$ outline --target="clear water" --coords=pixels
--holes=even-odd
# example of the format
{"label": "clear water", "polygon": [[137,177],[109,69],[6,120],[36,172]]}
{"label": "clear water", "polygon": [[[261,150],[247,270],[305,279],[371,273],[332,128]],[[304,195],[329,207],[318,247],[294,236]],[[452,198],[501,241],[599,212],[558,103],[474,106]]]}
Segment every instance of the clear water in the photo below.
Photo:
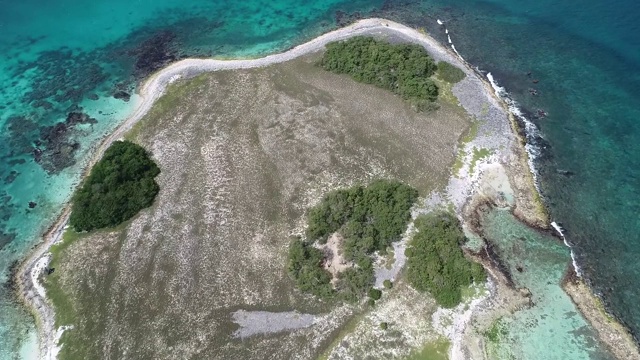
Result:
{"label": "clear water", "polygon": [[498,329],[500,334],[496,343],[489,342],[487,349],[492,358],[503,359],[550,359],[566,360],[577,359],[613,359],[599,342],[594,331],[579,313],[569,296],[560,288],[560,283],[567,270],[569,250],[563,243],[556,238],[544,235],[525,226],[506,210],[495,210],[485,216],[483,222],[488,240],[496,244],[497,252],[509,268],[516,286],[529,288],[534,306],[499,319]]}
{"label": "clear water", "polygon": [[[0,0],[0,155],[3,159],[0,176],[0,281],[7,283],[10,265],[25,255],[68,197],[80,171],[82,159],[89,148],[124,119],[136,100],[126,103],[111,97],[116,86],[131,92],[136,82],[136,63],[141,43],[164,35],[174,39],[168,44],[174,56],[256,56],[285,49],[335,27],[337,11],[389,17],[425,29],[444,42],[445,36],[435,19],[445,20],[457,48],[466,59],[483,70],[490,71],[525,109],[532,113],[542,107],[550,116],[537,122],[546,140],[539,142],[544,149],[537,162],[541,173],[541,185],[554,219],[562,223],[577,254],[580,266],[610,307],[634,332],[640,331],[640,308],[635,301],[640,295],[637,279],[640,274],[639,200],[640,184],[640,53],[640,8],[632,0],[621,0],[613,4],[600,0],[576,2],[495,0],[484,1],[346,0],[249,0],[245,1],[195,0],[186,3],[173,0],[152,1]],[[43,128],[64,120],[71,105],[78,105],[98,123],[78,126],[68,133],[67,142],[79,141],[80,146],[75,155],[76,163],[50,174],[34,161],[33,148]],[[0,288],[0,358],[10,358],[21,351],[29,353],[28,340],[34,338],[33,321],[13,303],[7,287]],[[535,87],[541,95],[529,96],[528,88]],[[28,209],[29,200],[37,203],[36,209]],[[569,260],[566,250],[557,257]],[[559,174],[558,170],[570,171],[572,175]]]}

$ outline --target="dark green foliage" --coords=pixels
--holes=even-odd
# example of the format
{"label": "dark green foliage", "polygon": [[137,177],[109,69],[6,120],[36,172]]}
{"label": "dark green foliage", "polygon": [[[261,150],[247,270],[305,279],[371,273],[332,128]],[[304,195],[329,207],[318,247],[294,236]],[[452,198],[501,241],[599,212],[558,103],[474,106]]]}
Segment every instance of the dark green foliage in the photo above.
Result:
{"label": "dark green foliage", "polygon": [[437,73],[440,78],[445,81],[449,83],[454,84],[464,79],[466,75],[461,69],[447,62],[442,61],[437,63]]}
{"label": "dark green foliage", "polygon": [[388,323],[386,322],[382,322],[379,324],[380,328],[380,329],[385,330],[389,329],[388,328]]}
{"label": "dark green foliage", "polygon": [[330,43],[326,47],[326,51],[319,64],[325,69],[332,72],[348,74],[358,81],[363,83],[372,84],[391,91],[399,95],[416,107],[419,112],[428,108],[428,104],[436,100],[438,95],[438,88],[430,78],[436,70],[437,66],[422,46],[411,44],[392,44],[369,37],[358,36],[344,41]]}
{"label": "dark green foliage", "polygon": [[[374,271],[371,258],[371,254],[379,250],[384,251],[391,243],[400,239],[411,217],[410,210],[418,195],[415,189],[396,181],[378,180],[366,187],[360,186],[334,191],[326,195],[320,203],[309,211],[308,217],[307,242],[296,240],[292,242],[289,252],[289,260],[288,271],[302,291],[309,292],[322,297],[328,297],[337,292],[342,300],[355,301],[366,296],[374,284]],[[331,275],[322,268],[323,254],[311,245],[316,242],[326,243],[328,236],[338,231],[344,237],[343,250],[345,258],[354,262],[355,266],[340,273],[335,291],[330,285]]]}
{"label": "dark green foliage", "polygon": [[415,223],[418,231],[409,243],[407,251],[408,262],[407,275],[412,286],[418,290],[430,292],[435,298],[439,305],[449,308],[458,305],[461,300],[461,288],[469,285],[474,281],[482,282],[486,279],[484,269],[478,264],[472,262],[465,258],[460,247],[466,240],[459,223],[456,217],[446,212],[437,212],[419,217]]}
{"label": "dark green foliage", "polygon": [[70,225],[77,231],[88,231],[101,228],[115,226],[133,217],[142,209],[151,205],[159,190],[159,186],[154,179],[161,171],[143,147],[128,141],[115,141],[105,152],[104,156],[93,168],[90,174],[75,194],[72,200],[72,212],[70,218]]}
{"label": "dark green foliage", "polygon": [[378,180],[366,187],[362,186],[357,186],[347,189],[334,191],[325,196],[321,203],[309,211],[307,237],[311,241],[318,241],[325,243],[329,235],[339,230],[345,239],[344,248],[346,258],[357,262],[377,250],[384,251],[393,242],[399,240],[410,218],[410,210],[418,195],[417,191],[409,186],[396,181]]}
{"label": "dark green foliage", "polygon": [[374,300],[378,300],[381,298],[382,294],[383,293],[379,290],[373,288],[369,290],[368,294],[370,298]]}
{"label": "dark green foliage", "polygon": [[389,280],[388,279],[383,281],[383,286],[387,289],[391,289],[393,287],[393,283]]}
{"label": "dark green foliage", "polygon": [[295,281],[298,288],[304,292],[308,292],[320,297],[330,297],[334,292],[330,283],[331,279],[331,274],[322,268],[323,255],[321,251],[309,245],[298,239],[294,239],[291,243],[289,249],[289,254],[288,271]]}

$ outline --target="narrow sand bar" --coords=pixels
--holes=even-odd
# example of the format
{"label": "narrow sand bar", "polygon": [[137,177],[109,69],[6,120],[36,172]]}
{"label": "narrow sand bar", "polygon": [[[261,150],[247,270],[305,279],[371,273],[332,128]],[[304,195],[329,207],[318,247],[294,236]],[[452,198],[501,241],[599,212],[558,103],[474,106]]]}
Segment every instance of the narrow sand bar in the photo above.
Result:
{"label": "narrow sand bar", "polygon": [[[179,79],[190,78],[202,73],[223,70],[257,68],[283,62],[321,50],[328,43],[359,35],[391,34],[424,46],[433,58],[438,61],[443,60],[454,64],[464,69],[467,74],[473,73],[469,66],[456,54],[455,49],[449,49],[430,37],[416,30],[388,20],[374,18],[359,21],[353,25],[330,32],[280,54],[276,54],[257,59],[229,60],[201,59],[186,59],[173,64],[152,75],[141,87],[139,93],[140,97],[135,105],[135,110],[113,133],[106,137],[94,152],[84,172],[85,176],[94,163],[101,158],[104,152],[115,140],[119,139],[151,109],[156,100],[160,98],[169,84]],[[68,222],[71,206],[67,203],[58,219],[44,235],[43,240],[23,262],[15,275],[18,281],[18,294],[26,305],[35,314],[39,335],[39,351],[41,359],[55,359],[58,351],[57,343],[63,329],[55,329],[54,311],[44,294],[42,286],[38,283],[38,279],[48,264],[48,252],[50,247],[61,239]],[[492,93],[490,86],[486,83],[487,92]]]}

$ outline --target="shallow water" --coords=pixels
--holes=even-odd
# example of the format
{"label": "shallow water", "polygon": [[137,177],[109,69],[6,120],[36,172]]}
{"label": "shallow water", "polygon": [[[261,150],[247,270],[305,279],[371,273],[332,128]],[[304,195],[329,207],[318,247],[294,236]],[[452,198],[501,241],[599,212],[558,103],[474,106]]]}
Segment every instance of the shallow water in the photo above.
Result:
{"label": "shallow water", "polygon": [[509,268],[517,287],[526,287],[532,294],[533,307],[516,312],[514,315],[501,318],[496,326],[499,334],[496,342],[489,342],[488,349],[490,354],[499,359],[560,359],[564,360],[579,359],[613,359],[610,355],[601,349],[605,347],[600,344],[594,331],[580,314],[570,298],[559,285],[570,263],[568,262],[569,250],[562,242],[555,238],[541,234],[525,226],[506,210],[494,210],[485,216],[482,223],[486,230],[487,239],[497,245],[497,252]]}
{"label": "shallow water", "polygon": [[[39,1],[33,0],[16,1],[0,0],[0,84],[1,157],[0,180],[0,281],[7,283],[9,266],[28,252],[67,198],[80,173],[82,160],[91,146],[123,120],[135,103],[135,95],[128,103],[111,97],[116,89],[132,93],[137,81],[160,65],[146,59],[166,60],[188,56],[257,56],[287,48],[335,27],[341,11],[389,17],[425,29],[444,42],[447,37],[434,20],[443,19],[459,52],[480,69],[492,72],[525,110],[545,109],[550,116],[537,122],[545,136],[543,154],[537,161],[542,187],[554,219],[563,223],[584,273],[603,294],[608,306],[635,331],[640,331],[640,308],[634,300],[640,296],[640,287],[636,287],[640,266],[636,259],[640,253],[638,205],[640,157],[640,44],[639,29],[640,7],[630,0],[611,3],[591,0],[577,4],[547,0],[525,3],[508,0],[474,1],[364,1],[329,0],[317,1],[190,1],[188,5],[174,0],[126,2],[121,0],[85,2],[74,0]],[[0,359],[32,351],[18,339],[33,338],[33,321],[13,303],[7,288],[0,288]],[[46,127],[64,120],[73,105],[78,105],[98,123],[77,125],[48,143],[41,139],[51,132]],[[40,165],[34,162],[34,146],[44,149],[58,147],[60,153],[46,153]],[[532,86],[541,93],[536,98],[528,93]],[[29,200],[38,203],[34,209],[28,209]],[[70,151],[73,157],[59,156]]]}

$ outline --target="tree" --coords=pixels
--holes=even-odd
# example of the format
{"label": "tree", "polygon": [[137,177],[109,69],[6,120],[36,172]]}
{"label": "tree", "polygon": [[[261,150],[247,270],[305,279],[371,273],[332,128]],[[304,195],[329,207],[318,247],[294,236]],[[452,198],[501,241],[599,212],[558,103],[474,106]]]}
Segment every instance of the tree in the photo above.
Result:
{"label": "tree", "polygon": [[447,212],[435,212],[419,217],[415,222],[417,233],[413,236],[405,253],[407,257],[407,277],[412,286],[417,290],[425,292],[430,292],[441,306],[449,308],[458,305],[462,299],[461,288],[469,285],[474,281],[480,282],[485,280],[486,276],[482,266],[465,258],[460,246],[467,241],[456,217]]}
{"label": "tree", "polygon": [[[339,294],[341,299],[348,301],[354,301],[362,298],[368,294],[374,283],[374,272],[371,255],[377,251],[383,251],[391,244],[400,239],[411,217],[410,210],[418,196],[417,190],[398,181],[384,180],[377,180],[366,186],[359,185],[346,189],[335,190],[327,194],[319,204],[309,210],[307,219],[306,243],[299,239],[290,244],[288,270],[300,290],[321,296]],[[326,242],[328,237],[335,232],[340,233],[344,239],[342,246],[344,257],[356,265],[339,274],[335,291],[329,291],[331,278],[328,272],[322,268],[323,254],[312,245]]]}
{"label": "tree", "polygon": [[143,147],[128,141],[116,141],[106,150],[102,159],[94,166],[89,175],[75,193],[72,199],[72,212],[70,218],[70,225],[77,231],[88,231],[117,225],[133,217],[142,209],[151,205],[160,188],[154,179],[161,171]]}
{"label": "tree", "polygon": [[326,70],[342,74],[347,74],[357,81],[378,86],[399,95],[413,105],[419,111],[424,111],[434,107],[430,103],[436,101],[438,94],[438,87],[430,77],[434,74],[438,67],[422,46],[414,44],[392,44],[369,37],[357,36],[344,41],[329,43],[319,65]]}

